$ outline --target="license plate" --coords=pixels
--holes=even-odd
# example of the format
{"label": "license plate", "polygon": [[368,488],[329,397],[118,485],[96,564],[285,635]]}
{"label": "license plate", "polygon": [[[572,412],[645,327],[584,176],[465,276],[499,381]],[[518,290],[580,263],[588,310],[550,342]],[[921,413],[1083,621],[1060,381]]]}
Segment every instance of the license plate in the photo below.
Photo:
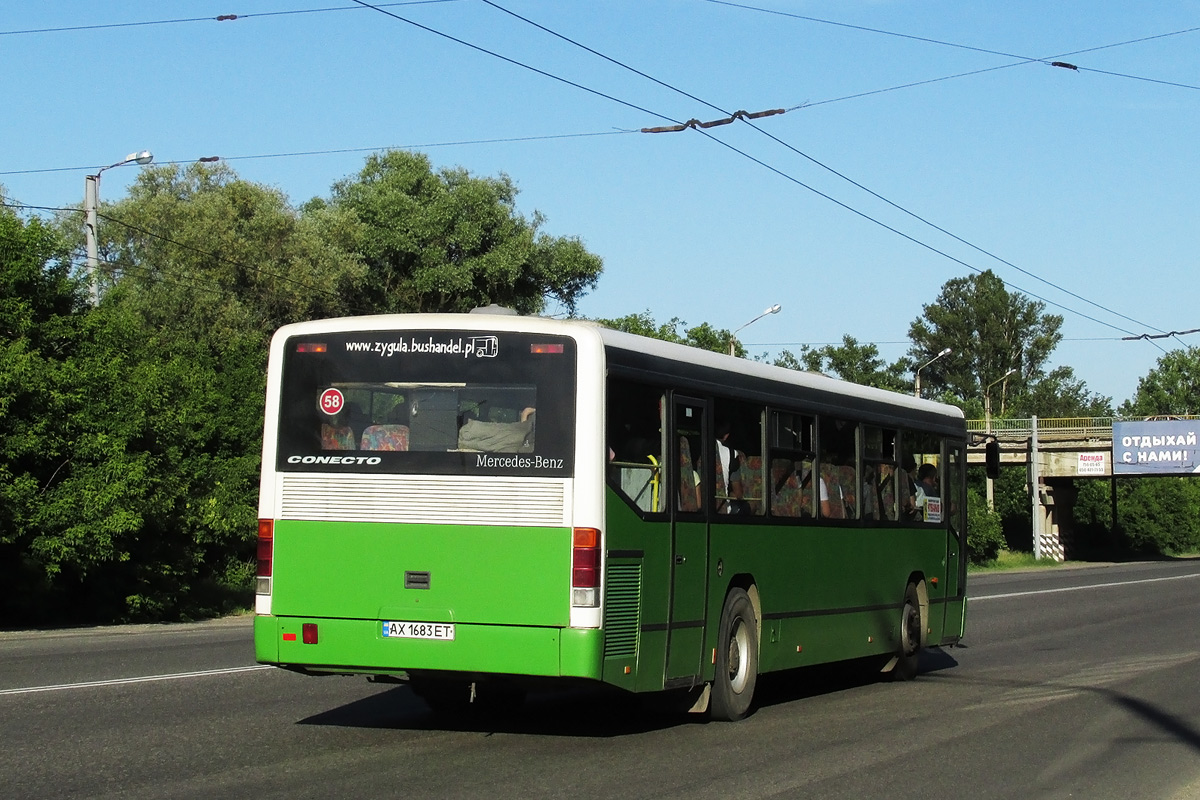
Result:
{"label": "license plate", "polygon": [[382,625],[382,636],[390,638],[428,639],[446,641],[453,641],[455,637],[455,625],[448,623],[434,623],[403,621],[384,621]]}

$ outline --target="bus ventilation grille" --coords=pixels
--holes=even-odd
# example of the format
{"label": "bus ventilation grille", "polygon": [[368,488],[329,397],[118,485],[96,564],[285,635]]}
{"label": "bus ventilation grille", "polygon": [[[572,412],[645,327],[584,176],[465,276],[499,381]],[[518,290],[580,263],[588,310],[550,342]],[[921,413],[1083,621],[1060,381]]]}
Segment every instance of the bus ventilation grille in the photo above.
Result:
{"label": "bus ventilation grille", "polygon": [[290,519],[356,522],[396,522],[426,524],[561,526],[569,523],[567,482],[561,479],[545,479],[447,476],[350,475],[336,476],[285,474],[280,483],[278,518]]}
{"label": "bus ventilation grille", "polygon": [[631,657],[636,655],[640,622],[641,563],[635,564],[608,564],[606,575],[604,624],[605,632],[604,657]]}

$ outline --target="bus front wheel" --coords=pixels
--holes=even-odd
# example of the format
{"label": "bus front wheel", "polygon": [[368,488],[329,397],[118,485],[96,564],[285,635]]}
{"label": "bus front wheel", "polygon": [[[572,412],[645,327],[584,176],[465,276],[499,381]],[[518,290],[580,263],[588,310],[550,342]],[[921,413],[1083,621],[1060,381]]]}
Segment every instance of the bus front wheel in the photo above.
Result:
{"label": "bus front wheel", "polygon": [[721,615],[716,653],[715,672],[710,701],[710,717],[715,720],[734,721],[743,718],[749,711],[756,683],[758,662],[757,618],[748,594],[743,589],[732,589],[727,597]]}
{"label": "bus front wheel", "polygon": [[922,635],[924,625],[916,584],[909,584],[906,589],[900,624],[897,662],[891,673],[892,680],[905,681],[914,679],[917,674],[919,657],[922,646]]}

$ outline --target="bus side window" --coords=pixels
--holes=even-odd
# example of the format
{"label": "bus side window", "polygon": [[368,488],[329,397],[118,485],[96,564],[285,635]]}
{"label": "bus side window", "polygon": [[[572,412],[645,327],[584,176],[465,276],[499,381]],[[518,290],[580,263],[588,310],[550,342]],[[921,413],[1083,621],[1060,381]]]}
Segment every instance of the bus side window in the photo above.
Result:
{"label": "bus side window", "polygon": [[660,512],[666,510],[665,477],[662,473],[664,447],[662,414],[663,402],[663,389],[612,378],[608,384],[608,415],[607,424],[608,446],[608,482],[627,502],[643,512]]}
{"label": "bus side window", "polygon": [[813,450],[815,422],[813,416],[781,411],[771,411],[768,438],[770,461],[765,496],[769,501],[769,514],[774,517],[814,517],[814,497],[819,481],[814,480],[815,463]]}
{"label": "bus side window", "polygon": [[715,481],[713,510],[719,515],[763,515],[767,511],[763,486],[762,429],[763,409],[761,405],[717,399],[714,406],[715,459],[714,464]]}
{"label": "bus side window", "polygon": [[874,521],[895,521],[897,517],[897,494],[896,431],[867,425],[863,427],[863,492],[861,500],[864,518]]}
{"label": "bus side window", "polygon": [[941,486],[942,452],[942,439],[938,435],[905,431],[902,437],[902,457],[906,475],[898,476],[905,484],[909,497],[905,497],[906,492],[902,488],[901,497],[902,504],[901,517],[909,521],[941,524],[944,520]]}
{"label": "bus side window", "polygon": [[819,422],[820,440],[820,454],[818,459],[822,484],[822,515],[834,519],[856,519],[858,515],[858,488],[860,484],[857,475],[857,424],[847,420],[823,416]]}

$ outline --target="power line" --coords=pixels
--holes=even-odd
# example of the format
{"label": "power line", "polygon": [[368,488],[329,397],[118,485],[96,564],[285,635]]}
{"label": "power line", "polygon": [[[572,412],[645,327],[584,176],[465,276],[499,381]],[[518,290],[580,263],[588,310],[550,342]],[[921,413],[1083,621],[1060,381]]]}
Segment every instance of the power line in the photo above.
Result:
{"label": "power line", "polygon": [[683,124],[678,120],[674,119],[605,93],[500,54],[386,10],[380,6],[360,0],[353,0],[359,5],[376,11],[437,36],[530,71],[550,79],[652,116],[658,117],[676,124]]}
{"label": "power line", "polygon": [[[631,130],[614,130],[611,131],[483,139],[431,143],[331,149],[233,156],[214,157],[222,161],[254,160],[384,151],[398,149],[406,150],[487,144],[497,144],[595,137],[631,134],[638,132]],[[24,170],[0,171],[0,175],[20,175],[62,172],[74,172],[97,169],[104,165],[30,169]],[[185,165],[215,158],[208,157],[204,159],[157,161],[158,165]]]}
{"label": "power line", "polygon": [[[478,46],[428,27],[412,21],[393,13],[383,10],[383,5],[390,5],[392,6],[404,4],[381,4],[373,5],[359,0],[355,0],[358,6],[375,10],[393,17],[400,21],[405,22],[426,31],[437,35],[463,45],[513,64],[528,69],[546,77],[565,83],[579,89],[592,93],[610,100],[630,107],[643,112],[652,114],[655,116],[660,116],[665,119],[670,119],[669,117],[653,112],[604,93],[565,79],[523,63]],[[788,147],[797,153],[811,160],[815,163],[832,172],[842,178],[849,181],[863,190],[867,191],[883,201],[887,202],[905,213],[909,214],[915,218],[936,229],[976,249],[985,254],[1011,266],[1028,275],[1042,281],[1048,285],[1073,296],[1082,301],[1095,306],[1109,313],[1122,317],[1145,327],[1151,327],[1116,312],[1094,303],[1057,285],[1043,279],[1029,272],[1007,262],[979,248],[967,241],[955,236],[918,216],[909,212],[905,209],[875,193],[860,184],[853,181],[803,153],[775,137],[765,134],[779,143]],[[796,182],[803,187],[808,189],[840,205],[869,220],[881,225],[891,231],[935,252],[957,262],[968,268],[978,272],[979,270],[973,266],[962,261],[954,258],[943,252],[909,236],[891,227],[886,225],[863,213],[851,208],[843,203],[835,200],[831,197],[815,190],[811,187],[774,168],[758,159],[752,157],[736,148],[731,148],[736,152],[755,161],[761,165],[779,173],[780,175]],[[1057,307],[1062,308],[1067,311],[1078,314],[1098,323],[1108,325],[1094,318],[1067,308],[1058,304],[1040,297],[1029,292],[1025,292]],[[615,63],[620,64],[620,63],[603,55],[572,40],[567,39],[578,46],[583,47],[588,50]],[[631,68],[625,65],[620,65],[659,83],[665,86],[670,86],[645,74]],[[539,25],[538,27],[561,38],[567,38]],[[670,87],[676,91],[679,91],[687,96],[697,100],[699,99],[680,90]],[[512,13],[490,2],[488,4],[493,6],[508,13]],[[289,154],[277,154],[277,158]],[[736,113],[730,120],[731,121],[737,117]],[[726,144],[719,140],[713,139],[719,143]],[[764,133],[756,126],[751,126]],[[313,11],[319,11],[323,9],[316,9]],[[680,123],[686,126],[688,123]],[[254,156],[247,156],[246,158],[251,158]],[[279,12],[282,13],[293,13],[291,12]],[[13,174],[11,173],[0,173],[1,174]],[[721,113],[729,113],[724,111]],[[1117,329],[1127,333],[1121,329]],[[537,24],[531,22],[531,24]],[[724,145],[728,147],[730,145]]]}
{"label": "power line", "polygon": [[[1198,86],[1061,63],[1056,60],[1078,55],[1200,31],[1200,26],[1103,45],[1041,58],[1036,58],[952,42],[830,20],[723,0],[705,0],[710,3],[866,32],[981,53],[1019,59],[1018,63],[990,68],[1001,69],[1033,63],[1040,63],[1058,67],[1064,66],[1077,71],[1083,71],[1195,90],[1200,90]],[[974,71],[953,76],[867,93],[872,94],[964,76],[978,74]],[[836,102],[836,99],[821,102]],[[843,99],[865,95],[854,95]]]}
{"label": "power line", "polygon": [[[202,22],[227,22],[262,17],[269,17],[341,11],[356,11],[363,10],[358,5],[320,8],[244,14],[222,14],[215,17],[200,17],[118,23],[7,31],[0,31],[0,36],[83,31]],[[409,0],[405,2],[394,2],[380,4],[389,7],[434,4],[452,2],[459,0]]]}
{"label": "power line", "polygon": [[[739,112],[733,114],[703,99],[656,78],[497,4],[491,0],[481,0],[486,4],[620,67],[729,116],[729,120],[719,120],[713,123],[700,123],[692,121],[667,128],[641,129],[645,132],[680,131],[690,127],[708,135],[703,129],[740,118],[757,131],[820,167],[913,218],[971,248],[1096,308],[1146,328],[1161,330],[1089,300],[1014,264],[956,235],[892,201],[753,124],[750,120],[754,116]],[[896,233],[901,232],[838,201],[834,201],[851,211]],[[899,234],[946,257],[950,256],[911,237]],[[797,180],[799,185],[828,199],[832,198]],[[952,259],[976,272],[982,271],[958,259]],[[758,116],[765,116],[779,111],[759,112]],[[714,138],[718,142],[739,152],[735,147]],[[785,177],[795,180],[780,171],[769,167]],[[1052,302],[1028,292],[1024,292],[1047,302]],[[1101,322],[1092,317],[1080,314],[1093,321]],[[1055,303],[1050,304],[1072,311]],[[1131,333],[1111,326],[1124,333]]]}

